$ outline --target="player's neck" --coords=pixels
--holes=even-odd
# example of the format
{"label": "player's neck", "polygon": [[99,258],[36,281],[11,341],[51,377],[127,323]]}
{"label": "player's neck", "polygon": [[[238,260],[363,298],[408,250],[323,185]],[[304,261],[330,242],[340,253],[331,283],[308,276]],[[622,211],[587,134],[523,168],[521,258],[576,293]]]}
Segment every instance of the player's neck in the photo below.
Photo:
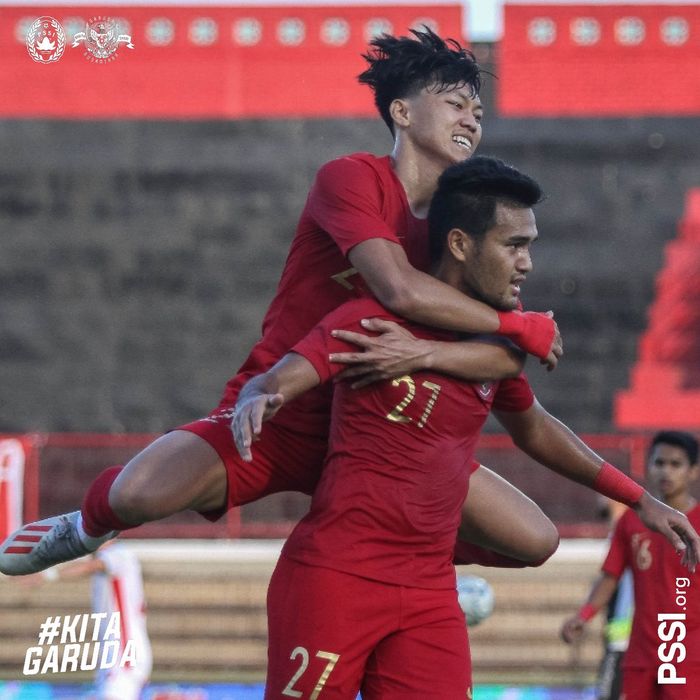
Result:
{"label": "player's neck", "polygon": [[663,500],[665,504],[683,513],[686,513],[693,509],[698,502],[691,496],[689,492],[684,492],[682,493]]}
{"label": "player's neck", "polygon": [[414,216],[421,218],[426,218],[432,197],[437,187],[438,178],[442,174],[444,167],[419,154],[409,145],[404,145],[398,140],[392,153],[392,166],[406,193],[409,205]]}
{"label": "player's neck", "polygon": [[434,265],[430,274],[440,281],[456,289],[466,296],[473,298],[477,298],[473,290],[467,287],[464,281],[464,274],[461,267],[450,254],[443,254],[443,257],[437,265]]}

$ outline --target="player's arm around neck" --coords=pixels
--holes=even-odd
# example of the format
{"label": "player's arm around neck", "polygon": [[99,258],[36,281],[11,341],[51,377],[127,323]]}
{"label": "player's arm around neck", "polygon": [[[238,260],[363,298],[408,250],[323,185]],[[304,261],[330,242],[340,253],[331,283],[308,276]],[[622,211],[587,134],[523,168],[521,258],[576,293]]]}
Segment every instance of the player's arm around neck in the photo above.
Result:
{"label": "player's arm around neck", "polygon": [[554,321],[543,314],[523,314],[519,312],[501,312],[414,268],[410,263],[403,248],[396,243],[379,238],[365,240],[351,249],[348,256],[350,262],[363,278],[378,301],[390,311],[409,320],[429,326],[465,333],[500,334],[510,338],[525,351],[538,357],[554,368],[560,355],[558,334]]}
{"label": "player's arm around neck", "polygon": [[525,356],[521,351],[507,341],[477,339],[458,342],[449,342],[417,338],[404,327],[392,321],[378,318],[362,320],[363,329],[380,335],[366,335],[352,331],[340,329],[333,331],[337,339],[357,346],[358,350],[330,354],[329,361],[348,366],[336,378],[342,381],[352,380],[352,388],[361,388],[377,381],[399,377],[419,370],[431,370],[473,382],[484,382],[516,377],[523,371]]}
{"label": "player's arm around neck", "polygon": [[370,239],[355,246],[348,254],[349,260],[361,275],[379,302],[389,310],[400,316],[425,325],[461,332],[482,333],[497,333],[500,325],[497,312],[487,305],[466,296],[457,290],[414,268],[408,260],[405,252],[400,245],[383,239]]}
{"label": "player's arm around neck", "polygon": [[430,351],[428,355],[426,368],[473,382],[486,382],[518,377],[524,369],[525,355],[513,345],[497,342],[489,342],[486,338],[456,342],[430,341]]}
{"label": "player's arm around neck", "polygon": [[241,388],[235,408],[231,427],[238,452],[244,461],[252,461],[251,444],[260,438],[262,423],[273,417],[285,403],[292,400],[320,383],[320,378],[313,366],[306,358],[294,352],[290,352],[282,358],[267,372],[252,378]]}

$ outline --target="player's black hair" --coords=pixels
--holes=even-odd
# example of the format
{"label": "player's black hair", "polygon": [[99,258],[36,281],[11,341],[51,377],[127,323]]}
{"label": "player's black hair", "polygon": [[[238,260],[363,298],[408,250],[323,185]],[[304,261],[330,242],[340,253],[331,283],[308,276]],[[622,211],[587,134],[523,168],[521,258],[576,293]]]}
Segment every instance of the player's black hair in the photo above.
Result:
{"label": "player's black hair", "polygon": [[542,200],[543,194],[540,186],[535,180],[500,160],[485,156],[476,156],[450,167],[439,178],[437,190],[433,196],[428,216],[430,255],[433,263],[438,262],[442,256],[447,235],[452,229],[458,228],[479,241],[495,223],[496,205],[500,202],[511,206],[530,208]]}
{"label": "player's black hair", "polygon": [[699,448],[697,439],[689,433],[681,431],[675,431],[670,430],[666,431],[661,431],[655,434],[652,440],[649,450],[649,455],[659,443],[673,446],[684,450],[691,465],[698,463],[698,456]]}
{"label": "player's black hair", "polygon": [[413,37],[399,37],[383,34],[370,41],[370,50],[362,56],[370,66],[357,77],[360,83],[368,85],[373,90],[377,109],[393,135],[394,125],[390,113],[390,105],[394,100],[409,97],[428,87],[436,93],[452,88],[469,86],[471,97],[478,95],[481,86],[480,69],[473,54],[453,39],[444,40],[424,25],[422,30],[412,29]]}

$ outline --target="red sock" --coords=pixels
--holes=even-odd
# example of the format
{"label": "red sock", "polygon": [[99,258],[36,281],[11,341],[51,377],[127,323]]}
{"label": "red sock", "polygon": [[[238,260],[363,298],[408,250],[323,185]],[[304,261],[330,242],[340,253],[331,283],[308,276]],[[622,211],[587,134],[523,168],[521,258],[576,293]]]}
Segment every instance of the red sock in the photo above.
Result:
{"label": "red sock", "polygon": [[83,528],[87,534],[93,537],[99,537],[113,530],[124,530],[136,527],[121,520],[114,512],[109,503],[108,496],[112,484],[123,469],[123,466],[112,466],[101,472],[88,489],[84,498],[81,510]]}
{"label": "red sock", "polygon": [[528,561],[524,561],[505,555],[500,554],[473,544],[464,541],[458,540],[456,544],[453,561],[455,565],[459,565],[476,564],[487,567],[510,568],[516,568],[537,567],[541,565],[550,558],[551,553],[542,559],[534,562]]}

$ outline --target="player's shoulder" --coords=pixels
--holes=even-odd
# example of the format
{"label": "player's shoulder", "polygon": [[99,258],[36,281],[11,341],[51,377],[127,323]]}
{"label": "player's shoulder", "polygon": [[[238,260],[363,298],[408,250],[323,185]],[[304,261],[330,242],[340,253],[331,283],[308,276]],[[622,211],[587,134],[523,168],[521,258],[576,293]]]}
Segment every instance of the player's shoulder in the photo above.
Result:
{"label": "player's shoulder", "polygon": [[700,526],[700,503],[696,503],[694,507],[687,512],[687,516],[690,521],[696,529]]}
{"label": "player's shoulder", "polygon": [[632,523],[641,522],[635,510],[628,507],[622,514],[619,519],[620,523],[630,524]]}
{"label": "player's shoulder", "polygon": [[358,324],[362,319],[369,318],[380,318],[400,322],[404,322],[399,318],[386,309],[376,300],[372,298],[358,298],[346,302],[331,312],[325,317],[324,321],[332,323],[335,328],[346,328]]}
{"label": "player's shoulder", "polygon": [[647,530],[648,529],[641,520],[635,510],[631,508],[627,508],[623,514],[619,518],[616,528],[623,533],[631,533],[635,531]]}
{"label": "player's shoulder", "polygon": [[319,168],[317,178],[323,179],[329,177],[351,177],[354,175],[365,176],[372,171],[379,177],[382,178],[391,173],[391,164],[389,156],[379,156],[366,152],[359,152],[351,154],[344,155],[327,162]]}

